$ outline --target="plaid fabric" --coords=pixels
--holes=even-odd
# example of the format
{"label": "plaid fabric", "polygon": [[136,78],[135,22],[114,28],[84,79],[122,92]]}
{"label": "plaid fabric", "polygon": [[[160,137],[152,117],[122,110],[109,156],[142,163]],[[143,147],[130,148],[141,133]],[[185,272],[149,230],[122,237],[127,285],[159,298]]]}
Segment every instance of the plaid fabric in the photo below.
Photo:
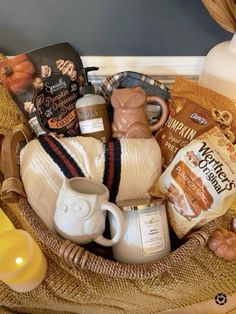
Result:
{"label": "plaid fabric", "polygon": [[102,95],[105,99],[108,105],[112,92],[113,88],[120,88],[140,86],[144,89],[147,95],[157,95],[161,97],[166,100],[170,99],[169,98],[169,91],[167,87],[159,81],[155,80],[148,76],[144,74],[130,71],[124,71],[126,72],[121,72],[114,75],[108,77],[101,82],[98,87],[97,94]]}

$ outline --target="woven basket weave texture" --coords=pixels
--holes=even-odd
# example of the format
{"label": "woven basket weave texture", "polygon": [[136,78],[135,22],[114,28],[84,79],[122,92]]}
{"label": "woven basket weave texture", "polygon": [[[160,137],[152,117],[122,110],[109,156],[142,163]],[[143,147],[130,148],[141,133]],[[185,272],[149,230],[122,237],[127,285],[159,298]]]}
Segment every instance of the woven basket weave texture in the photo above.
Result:
{"label": "woven basket weave texture", "polygon": [[[18,203],[7,204],[1,203],[0,205],[17,227],[27,230],[39,244],[48,260],[48,270],[46,278],[42,284],[34,290],[28,293],[17,293],[11,290],[4,283],[0,282],[0,313],[53,313],[118,314],[123,313],[152,314],[160,313],[167,310],[180,308],[213,298],[221,291],[231,296],[236,290],[236,262],[227,262],[215,256],[205,245],[209,236],[214,229],[221,226],[229,229],[231,220],[236,214],[236,205],[223,216],[202,227],[200,231],[192,234],[188,240],[179,248],[162,260],[143,265],[127,265],[105,259],[61,238],[55,233],[49,230],[34,212],[25,198],[21,197]],[[4,112],[0,117],[2,124],[0,131],[3,135],[7,134],[14,125],[21,121],[20,116],[12,109],[16,113],[6,122],[2,121],[6,118]],[[12,102],[6,93],[0,101],[0,109],[6,104],[1,100],[6,99],[8,105]]]}

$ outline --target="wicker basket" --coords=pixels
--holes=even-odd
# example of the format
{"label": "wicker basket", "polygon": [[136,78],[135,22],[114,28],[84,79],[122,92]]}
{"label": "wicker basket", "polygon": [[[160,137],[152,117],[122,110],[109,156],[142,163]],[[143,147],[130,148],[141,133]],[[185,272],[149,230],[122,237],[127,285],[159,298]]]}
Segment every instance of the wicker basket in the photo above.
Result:
{"label": "wicker basket", "polygon": [[62,238],[56,233],[49,230],[43,222],[34,212],[27,201],[20,178],[16,152],[20,143],[30,140],[31,135],[29,130],[23,124],[13,129],[12,133],[5,136],[1,146],[1,166],[2,178],[1,207],[14,223],[16,227],[27,230],[39,244],[48,261],[48,270],[46,278],[40,286],[28,293],[17,293],[11,290],[4,284],[0,282],[0,299],[1,313],[15,312],[20,313],[83,313],[87,314],[102,313],[140,313],[150,314],[159,313],[173,309],[179,309],[188,305],[211,299],[221,291],[230,295],[236,291],[236,262],[227,262],[215,256],[205,245],[212,231],[218,227],[229,228],[231,219],[236,213],[236,206],[232,207],[225,215],[209,223],[189,236],[183,243],[164,259],[141,265],[123,264],[112,260],[104,256],[103,252],[99,253],[99,249],[91,247],[82,247]]}
{"label": "wicker basket", "polygon": [[17,227],[27,230],[40,245],[49,262],[48,274],[44,282],[32,292],[21,294],[12,291],[1,282],[0,287],[0,296],[1,304],[12,309],[25,313],[40,313],[40,308],[45,314],[47,309],[59,313],[62,309],[70,313],[112,313],[156,313],[173,308],[178,308],[212,298],[221,291],[231,294],[236,290],[236,262],[230,263],[214,256],[205,246],[208,237],[215,228],[221,226],[229,228],[230,221],[236,212],[236,208],[232,208],[227,214],[211,222],[189,236],[186,242],[162,260],[142,265],[121,264],[95,254],[85,248],[63,239],[55,233],[49,230],[31,208],[24,195],[23,187],[19,177],[16,154],[15,154],[18,143],[26,139],[29,140],[29,133],[25,127],[18,127],[12,134],[5,137],[2,143],[2,170],[4,177],[2,188],[2,207]]}

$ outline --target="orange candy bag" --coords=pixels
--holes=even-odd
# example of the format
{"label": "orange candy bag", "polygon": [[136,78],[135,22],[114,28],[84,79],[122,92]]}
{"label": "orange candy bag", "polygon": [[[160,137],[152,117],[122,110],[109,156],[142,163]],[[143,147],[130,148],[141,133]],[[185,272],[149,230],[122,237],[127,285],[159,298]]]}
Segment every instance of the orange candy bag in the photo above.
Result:
{"label": "orange candy bag", "polygon": [[161,176],[158,182],[158,188],[166,197],[168,201],[168,212],[171,224],[178,237],[182,238],[186,234],[192,229],[200,226],[224,214],[236,197],[236,148],[224,135],[216,126],[210,130],[199,136],[179,151],[170,165]]}

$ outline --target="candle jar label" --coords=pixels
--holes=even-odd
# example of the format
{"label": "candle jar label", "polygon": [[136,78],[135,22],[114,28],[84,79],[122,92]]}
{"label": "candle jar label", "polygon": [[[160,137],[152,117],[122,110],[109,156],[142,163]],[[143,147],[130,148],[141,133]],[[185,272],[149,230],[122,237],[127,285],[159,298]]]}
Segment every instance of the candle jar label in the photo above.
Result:
{"label": "candle jar label", "polygon": [[140,232],[141,246],[142,252],[143,254],[148,256],[159,253],[160,252],[164,250],[165,246],[165,242],[164,233],[161,214],[160,212],[156,212],[154,213],[140,214],[139,217],[139,224]]}

